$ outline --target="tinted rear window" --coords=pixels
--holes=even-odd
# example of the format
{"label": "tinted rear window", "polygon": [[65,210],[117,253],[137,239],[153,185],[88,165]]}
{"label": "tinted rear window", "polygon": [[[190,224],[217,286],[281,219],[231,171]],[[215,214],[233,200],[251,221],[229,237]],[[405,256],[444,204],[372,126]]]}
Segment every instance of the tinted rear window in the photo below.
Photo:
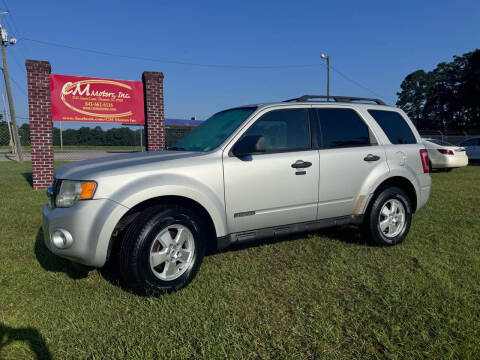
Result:
{"label": "tinted rear window", "polygon": [[415,136],[403,117],[399,113],[391,111],[377,110],[367,110],[370,114],[376,121],[385,133],[389,139],[392,144],[413,144],[417,143]]}
{"label": "tinted rear window", "polygon": [[328,109],[317,109],[321,129],[323,148],[355,147],[360,146],[367,146],[371,145],[369,130],[367,126],[357,113],[351,109],[326,108]]}

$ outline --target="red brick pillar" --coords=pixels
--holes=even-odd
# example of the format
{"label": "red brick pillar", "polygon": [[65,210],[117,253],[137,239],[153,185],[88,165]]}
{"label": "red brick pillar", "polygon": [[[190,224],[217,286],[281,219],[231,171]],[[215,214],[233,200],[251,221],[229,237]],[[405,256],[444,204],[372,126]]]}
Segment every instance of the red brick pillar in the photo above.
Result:
{"label": "red brick pillar", "polygon": [[165,146],[164,109],[164,102],[163,81],[164,75],[160,72],[144,72],[142,78],[144,89],[145,113],[145,123],[146,145],[147,151],[154,151],[163,150]]}
{"label": "red brick pillar", "polygon": [[45,189],[52,183],[54,170],[53,143],[53,126],[51,116],[50,83],[49,76],[51,72],[51,67],[49,62],[45,61],[40,61],[27,59],[26,62],[30,127],[31,152],[33,187],[35,189]]}

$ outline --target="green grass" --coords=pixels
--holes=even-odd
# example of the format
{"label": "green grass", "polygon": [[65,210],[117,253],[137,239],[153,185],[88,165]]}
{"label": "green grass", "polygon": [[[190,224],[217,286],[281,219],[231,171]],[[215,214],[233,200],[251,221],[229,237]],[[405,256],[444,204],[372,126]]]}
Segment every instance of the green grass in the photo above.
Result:
{"label": "green grass", "polygon": [[367,246],[352,228],[334,229],[281,242],[271,242],[258,246],[207,256],[197,277],[185,290],[158,298],[138,297],[124,290],[99,271],[87,272],[74,264],[51,255],[42,244],[41,223],[41,206],[47,201],[43,191],[33,191],[28,182],[29,164],[1,163],[0,171],[0,359],[20,359],[36,357],[68,359],[159,358],[190,359],[197,358],[280,359],[336,359],[369,358],[408,359],[416,358],[479,359],[480,355],[480,224],[478,212],[480,201],[480,166],[433,174],[433,188],[430,202],[414,216],[411,232],[403,244],[389,249]]}

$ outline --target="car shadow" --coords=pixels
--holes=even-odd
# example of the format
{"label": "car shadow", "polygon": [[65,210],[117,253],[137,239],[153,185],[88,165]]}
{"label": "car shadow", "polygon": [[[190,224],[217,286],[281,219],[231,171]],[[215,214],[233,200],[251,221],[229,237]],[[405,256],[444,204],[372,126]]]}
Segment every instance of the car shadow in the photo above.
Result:
{"label": "car shadow", "polygon": [[38,262],[46,271],[55,272],[62,272],[68,275],[72,279],[82,279],[87,277],[89,272],[91,269],[82,265],[74,263],[70,261],[57,256],[50,252],[44,243],[44,237],[42,228],[40,227],[37,234],[34,251]]}
{"label": "car shadow", "polygon": [[0,322],[0,355],[3,348],[15,342],[26,342],[29,346],[31,350],[35,355],[35,359],[52,359],[50,352],[46,344],[45,340],[38,330],[34,328],[14,328],[7,326]]}

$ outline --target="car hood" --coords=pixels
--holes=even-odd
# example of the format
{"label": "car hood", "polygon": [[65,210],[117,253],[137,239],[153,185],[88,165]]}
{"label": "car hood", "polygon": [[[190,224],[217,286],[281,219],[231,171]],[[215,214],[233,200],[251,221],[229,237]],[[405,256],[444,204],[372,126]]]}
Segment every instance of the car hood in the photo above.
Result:
{"label": "car hood", "polygon": [[173,151],[164,150],[166,151],[144,152],[138,152],[93,159],[71,163],[60,167],[55,173],[55,179],[86,180],[95,180],[103,176],[122,175],[142,172],[152,170],[157,170],[169,164],[173,161],[192,158],[205,155],[205,153],[199,152]]}

